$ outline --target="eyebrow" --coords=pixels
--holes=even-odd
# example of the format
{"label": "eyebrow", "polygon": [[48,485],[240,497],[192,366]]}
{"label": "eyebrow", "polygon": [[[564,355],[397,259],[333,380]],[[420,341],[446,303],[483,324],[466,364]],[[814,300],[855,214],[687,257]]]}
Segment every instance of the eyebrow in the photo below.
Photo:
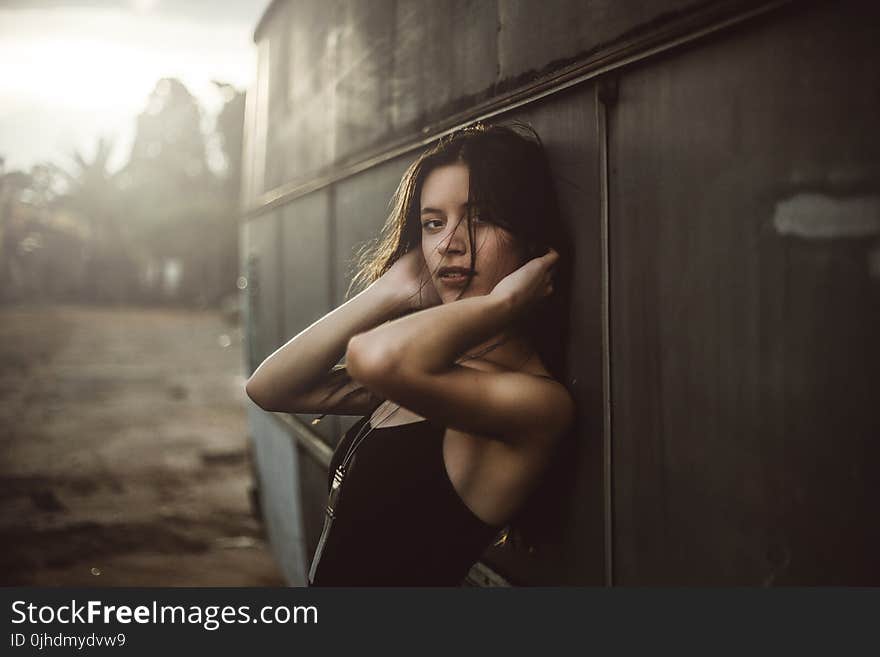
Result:
{"label": "eyebrow", "polygon": [[[421,209],[421,215],[430,214],[438,214],[445,215],[443,210],[431,207],[426,207]],[[471,207],[478,207],[485,204],[476,201],[469,201],[462,206],[466,208]]]}

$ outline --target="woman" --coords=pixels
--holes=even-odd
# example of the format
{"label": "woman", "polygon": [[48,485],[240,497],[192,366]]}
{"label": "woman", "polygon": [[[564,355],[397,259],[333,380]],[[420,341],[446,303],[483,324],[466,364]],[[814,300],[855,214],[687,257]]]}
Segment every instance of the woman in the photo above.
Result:
{"label": "woman", "polygon": [[[421,156],[404,174],[381,239],[364,256],[354,283],[366,284],[365,289],[290,340],[259,365],[247,383],[247,394],[262,408],[276,412],[363,415],[336,447],[330,473],[344,464],[344,501],[336,504],[334,522],[326,526],[310,572],[310,585],[457,585],[502,528],[514,519],[545,473],[558,444],[574,422],[574,403],[565,386],[559,383],[565,301],[554,294],[554,275],[568,263],[550,171],[538,135],[523,126],[476,126],[448,135]],[[346,365],[333,367],[344,354]]]}

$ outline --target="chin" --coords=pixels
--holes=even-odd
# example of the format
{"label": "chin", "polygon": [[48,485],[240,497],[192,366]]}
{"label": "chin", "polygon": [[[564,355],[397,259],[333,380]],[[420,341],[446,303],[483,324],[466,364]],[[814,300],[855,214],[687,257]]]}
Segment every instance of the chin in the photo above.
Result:
{"label": "chin", "polygon": [[463,292],[456,291],[450,295],[450,301],[455,300],[481,296],[483,293],[478,290],[472,288],[466,290]]}

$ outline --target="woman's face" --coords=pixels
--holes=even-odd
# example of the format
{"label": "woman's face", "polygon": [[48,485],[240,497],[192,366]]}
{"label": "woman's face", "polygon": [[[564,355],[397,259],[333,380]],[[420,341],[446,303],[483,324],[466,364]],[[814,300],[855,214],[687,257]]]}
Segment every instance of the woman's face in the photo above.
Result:
{"label": "woman's face", "polygon": [[477,207],[473,213],[475,258],[473,279],[468,289],[461,295],[468,277],[444,275],[443,269],[447,267],[469,268],[471,260],[467,215],[468,211],[469,169],[465,163],[438,166],[429,172],[423,183],[420,202],[421,240],[425,261],[438,294],[444,303],[463,298],[489,294],[497,283],[519,266],[520,258],[514,237],[504,228],[480,220]]}

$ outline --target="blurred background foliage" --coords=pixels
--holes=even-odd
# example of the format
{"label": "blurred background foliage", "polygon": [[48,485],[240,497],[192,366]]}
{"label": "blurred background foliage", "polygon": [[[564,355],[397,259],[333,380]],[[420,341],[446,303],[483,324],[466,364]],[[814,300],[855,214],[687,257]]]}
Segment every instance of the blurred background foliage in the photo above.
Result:
{"label": "blurred background foliage", "polygon": [[203,128],[203,110],[196,99],[177,78],[159,79],[136,120],[136,133],[126,164],[112,173],[107,167],[115,146],[110,138],[99,137],[92,153],[73,152],[67,162],[38,164],[29,171],[6,171],[0,154],[0,292],[0,303],[55,301],[104,304],[171,305],[205,308],[234,304],[238,271],[238,218],[244,103],[244,93],[221,81],[214,84],[224,103],[211,128]]}

